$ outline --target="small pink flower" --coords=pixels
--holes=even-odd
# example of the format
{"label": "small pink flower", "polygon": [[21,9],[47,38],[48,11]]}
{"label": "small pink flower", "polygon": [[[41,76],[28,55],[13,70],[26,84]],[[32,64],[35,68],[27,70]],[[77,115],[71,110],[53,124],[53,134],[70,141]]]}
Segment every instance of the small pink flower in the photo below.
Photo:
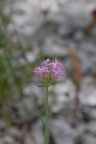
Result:
{"label": "small pink flower", "polygon": [[61,77],[59,76],[64,76],[65,72],[62,65],[59,61],[56,60],[52,61],[48,59],[46,60],[42,63],[40,67],[35,68],[33,72],[35,76],[36,75],[38,78],[39,82],[46,83],[46,82],[49,83],[49,84],[54,82],[56,78]]}
{"label": "small pink flower", "polygon": [[42,66],[48,66],[48,65],[50,61],[48,58],[47,60],[45,60],[42,64]]}

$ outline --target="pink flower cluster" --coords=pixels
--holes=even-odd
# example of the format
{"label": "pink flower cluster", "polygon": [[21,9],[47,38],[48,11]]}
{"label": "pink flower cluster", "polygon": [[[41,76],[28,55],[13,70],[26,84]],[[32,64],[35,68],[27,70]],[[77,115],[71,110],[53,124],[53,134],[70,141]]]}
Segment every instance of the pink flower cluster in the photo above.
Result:
{"label": "pink flower cluster", "polygon": [[63,76],[65,74],[62,64],[58,61],[56,60],[52,61],[48,59],[44,61],[41,65],[41,67],[34,68],[36,69],[32,72],[38,77],[39,81],[39,82],[43,82],[43,83],[47,82],[50,83],[54,82],[54,80],[58,77]]}

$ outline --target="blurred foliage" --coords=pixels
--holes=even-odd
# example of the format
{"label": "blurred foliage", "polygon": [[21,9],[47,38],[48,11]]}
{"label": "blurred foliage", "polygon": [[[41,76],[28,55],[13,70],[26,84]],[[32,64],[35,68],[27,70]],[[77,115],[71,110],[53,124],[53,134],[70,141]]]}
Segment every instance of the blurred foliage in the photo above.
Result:
{"label": "blurred foliage", "polygon": [[77,88],[77,90],[80,90],[80,86],[82,74],[82,72],[80,64],[77,53],[75,49],[70,49],[70,51],[69,52],[72,65],[73,71],[73,80]]}
{"label": "blurred foliage", "polygon": [[[5,116],[7,115],[6,111],[6,109],[8,113],[8,111],[7,109],[9,97],[13,96],[12,97],[14,98],[15,96],[19,96],[19,98],[20,98],[24,97],[23,86],[28,82],[26,81],[30,80],[30,76],[32,75],[32,69],[29,69],[31,64],[29,63],[28,62],[25,55],[25,51],[23,46],[21,42],[19,40],[17,43],[13,42],[12,37],[13,36],[8,30],[8,26],[7,28],[9,21],[10,23],[10,16],[5,16],[3,13],[3,5],[0,5],[0,106],[2,107],[3,111],[5,114],[3,115],[5,120],[9,119]],[[22,58],[24,62],[24,64],[20,64],[20,58]]]}

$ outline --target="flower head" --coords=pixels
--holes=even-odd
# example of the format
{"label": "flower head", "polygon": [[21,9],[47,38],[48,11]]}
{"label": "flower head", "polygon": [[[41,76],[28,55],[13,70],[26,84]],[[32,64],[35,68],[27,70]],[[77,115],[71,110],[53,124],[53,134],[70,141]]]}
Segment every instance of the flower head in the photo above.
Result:
{"label": "flower head", "polygon": [[52,61],[48,59],[46,60],[42,63],[40,67],[35,68],[33,72],[38,78],[39,82],[44,83],[48,82],[46,83],[51,84],[55,81],[56,77],[57,78],[64,75],[65,73],[65,72],[62,65],[59,61],[55,59],[56,60]]}

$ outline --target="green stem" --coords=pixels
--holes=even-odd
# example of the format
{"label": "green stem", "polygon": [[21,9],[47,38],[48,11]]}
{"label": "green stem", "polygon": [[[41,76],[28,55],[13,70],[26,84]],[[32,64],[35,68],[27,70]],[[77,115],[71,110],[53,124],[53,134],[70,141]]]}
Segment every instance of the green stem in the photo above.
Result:
{"label": "green stem", "polygon": [[3,119],[8,125],[10,122],[10,120],[8,110],[5,102],[3,101],[2,100],[2,104],[3,114]]}
{"label": "green stem", "polygon": [[45,123],[42,117],[38,112],[37,114],[40,118],[42,121],[44,127],[45,127]]}
{"label": "green stem", "polygon": [[46,105],[45,118],[45,144],[48,144],[49,136],[48,123],[48,83],[46,86]]}

